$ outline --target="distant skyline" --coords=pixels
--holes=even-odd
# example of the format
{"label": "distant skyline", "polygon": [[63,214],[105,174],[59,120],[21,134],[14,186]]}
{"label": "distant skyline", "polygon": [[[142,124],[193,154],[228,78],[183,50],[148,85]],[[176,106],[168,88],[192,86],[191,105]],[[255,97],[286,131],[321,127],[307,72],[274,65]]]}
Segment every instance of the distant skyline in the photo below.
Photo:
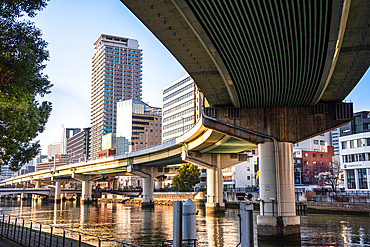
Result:
{"label": "distant skyline", "polygon": [[[135,39],[139,41],[140,49],[143,49],[143,101],[154,107],[162,107],[162,88],[187,73],[181,65],[143,24],[118,0],[107,0],[103,1],[93,0],[74,1],[70,0],[52,0],[44,10],[38,13],[37,17],[31,19],[42,31],[43,37],[49,44],[47,48],[50,53],[50,60],[47,64],[47,68],[43,72],[48,75],[52,85],[52,93],[41,100],[47,100],[53,102],[53,109],[45,130],[35,139],[40,141],[43,155],[47,153],[47,146],[53,142],[60,141],[62,133],[62,125],[67,128],[85,128],[90,126],[90,99],[92,58],[94,51],[93,44],[100,34],[107,34]],[[346,101],[354,102],[354,111],[370,110],[370,71],[367,72],[352,92],[347,96]]]}

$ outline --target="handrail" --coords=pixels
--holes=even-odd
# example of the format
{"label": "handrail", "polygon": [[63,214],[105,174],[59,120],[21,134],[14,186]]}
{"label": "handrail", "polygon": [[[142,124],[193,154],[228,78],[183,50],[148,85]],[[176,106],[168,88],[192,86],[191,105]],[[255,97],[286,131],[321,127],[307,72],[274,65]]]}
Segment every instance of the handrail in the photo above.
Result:
{"label": "handrail", "polygon": [[[10,215],[3,214],[2,219],[0,219],[1,225],[2,225],[1,229],[3,229],[4,222],[5,218],[5,216],[9,217],[8,225],[9,224],[14,225],[16,228],[17,219],[22,219],[23,221],[27,221],[31,222],[31,229],[28,231],[32,231],[37,229],[32,229],[32,223],[36,223],[40,225],[40,235],[41,233],[41,226],[44,225],[49,226],[51,230],[50,235],[60,236],[54,233],[53,235],[52,230],[53,228],[57,228],[63,230],[63,232],[68,232],[75,233],[79,234],[79,240],[74,239],[72,240],[79,241],[80,244],[81,242],[81,235],[89,236],[90,237],[97,238],[99,243],[99,247],[101,246],[101,240],[118,243],[118,244],[122,244],[124,246],[139,247],[139,246],[132,244],[127,243],[120,241],[94,235],[69,229],[58,226],[56,226],[41,222],[35,220],[31,220],[23,217],[9,214]],[[11,217],[12,217],[16,218],[15,223],[16,224],[11,224],[10,221]],[[64,235],[59,237],[61,237],[65,238],[65,234],[62,234]],[[2,231],[0,235],[4,235]],[[24,222],[22,227],[23,229],[24,227]]]}

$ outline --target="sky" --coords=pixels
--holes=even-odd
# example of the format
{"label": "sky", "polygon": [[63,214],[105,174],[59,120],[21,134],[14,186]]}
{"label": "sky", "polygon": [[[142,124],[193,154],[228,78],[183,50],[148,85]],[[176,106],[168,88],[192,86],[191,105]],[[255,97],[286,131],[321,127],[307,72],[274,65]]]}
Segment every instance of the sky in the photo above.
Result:
{"label": "sky", "polygon": [[[92,57],[94,52],[94,43],[100,34],[107,34],[129,38],[137,39],[143,52],[143,101],[148,103],[152,106],[161,107],[162,88],[187,73],[180,64],[158,40],[119,0],[51,0],[46,8],[31,20],[35,22],[36,26],[42,30],[43,38],[48,44],[50,58],[43,73],[47,74],[54,85],[51,89],[52,93],[44,98],[40,98],[41,101],[47,100],[53,102],[53,109],[45,129],[36,139],[40,141],[43,154],[47,154],[47,146],[53,142],[61,142],[62,126],[69,128],[85,128],[90,126],[90,98]],[[346,99],[347,102],[354,102],[354,111],[370,110],[370,74],[369,70]]]}

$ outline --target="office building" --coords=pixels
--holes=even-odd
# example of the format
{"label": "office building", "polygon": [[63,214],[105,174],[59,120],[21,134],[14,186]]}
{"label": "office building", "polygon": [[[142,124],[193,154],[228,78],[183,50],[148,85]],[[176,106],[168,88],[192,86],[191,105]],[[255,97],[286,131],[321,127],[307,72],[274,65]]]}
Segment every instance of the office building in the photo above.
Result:
{"label": "office building", "polygon": [[81,129],[79,128],[65,128],[63,127],[61,142],[61,154],[67,154],[67,148],[68,140],[71,136],[72,137],[81,131]]}
{"label": "office building", "polygon": [[142,96],[142,50],[140,50],[138,40],[102,34],[95,42],[95,52],[92,58],[92,75],[91,98],[91,132],[90,157],[94,159],[97,157],[97,153],[101,150],[101,136],[112,132],[113,140],[113,146],[115,149],[116,125],[116,103],[120,101],[130,99],[141,100]]}
{"label": "office building", "polygon": [[117,145],[116,154],[119,155],[161,144],[162,126],[162,109],[157,107],[152,107],[145,103],[139,100],[125,100],[117,103],[117,135],[116,133]]}
{"label": "office building", "polygon": [[69,163],[75,163],[85,161],[87,160],[89,156],[90,140],[90,128],[85,128],[81,131],[76,134],[75,134],[67,139],[67,153],[69,157]]}
{"label": "office building", "polygon": [[1,166],[0,167],[0,181],[13,177],[17,176],[18,174],[18,172],[15,172],[11,170],[10,169],[8,165],[3,165]]}
{"label": "office building", "polygon": [[189,74],[185,74],[184,76],[175,81],[163,88],[162,92],[163,98],[163,102],[162,131],[163,129],[162,140],[165,141],[177,137],[183,134],[193,127],[198,120],[200,119],[202,102],[198,88]]}
{"label": "office building", "polygon": [[344,182],[346,191],[369,191],[370,185],[369,174],[370,176],[370,111],[363,111],[354,114],[354,120],[350,123],[340,128],[340,135],[339,140],[340,144],[341,168],[344,172]]}
{"label": "office building", "polygon": [[340,154],[339,140],[340,134],[340,128],[337,128],[331,131],[331,144],[334,148],[334,154],[335,156],[339,156]]}
{"label": "office building", "polygon": [[52,159],[55,155],[63,153],[62,152],[62,143],[60,142],[53,142],[52,144],[48,145],[48,152],[47,157],[50,159]]}
{"label": "office building", "polygon": [[41,163],[37,163],[36,171],[44,170],[48,169],[51,170],[58,167],[66,165],[69,163],[69,156],[66,154],[60,154],[55,156],[55,160],[54,161],[54,157],[51,159],[47,158],[43,159]]}

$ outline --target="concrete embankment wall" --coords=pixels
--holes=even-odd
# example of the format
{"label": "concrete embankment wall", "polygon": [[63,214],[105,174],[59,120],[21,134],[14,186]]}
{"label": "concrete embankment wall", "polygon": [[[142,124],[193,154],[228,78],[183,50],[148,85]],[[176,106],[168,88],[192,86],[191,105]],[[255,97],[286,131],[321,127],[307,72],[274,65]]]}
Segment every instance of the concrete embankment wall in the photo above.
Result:
{"label": "concrete embankment wall", "polygon": [[360,213],[369,214],[370,212],[370,204],[362,204],[358,203],[354,204],[350,203],[341,203],[321,202],[307,202],[307,208],[310,212],[310,210],[319,211],[330,211],[344,213]]}

